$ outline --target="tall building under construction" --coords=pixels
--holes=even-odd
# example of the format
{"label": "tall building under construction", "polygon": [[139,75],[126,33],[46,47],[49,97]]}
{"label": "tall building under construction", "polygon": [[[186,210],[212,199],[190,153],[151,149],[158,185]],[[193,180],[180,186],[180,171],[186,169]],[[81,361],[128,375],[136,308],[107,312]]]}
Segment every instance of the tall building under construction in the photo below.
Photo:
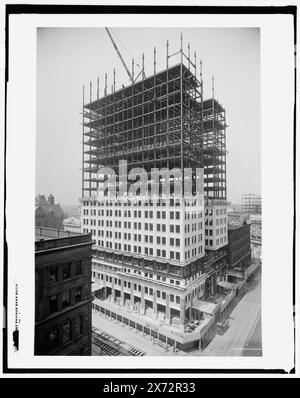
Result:
{"label": "tall building under construction", "polygon": [[[136,79],[132,70],[131,84],[116,91],[114,82],[108,93],[106,78],[103,98],[99,94],[99,80],[97,87],[97,97],[93,100],[91,86],[89,100],[83,102],[82,205],[81,213],[83,232],[91,232],[94,240],[93,273],[94,309],[163,341],[182,349],[194,346],[203,348],[213,336],[215,325],[214,315],[218,308],[214,298],[216,294],[218,283],[226,278],[227,215],[226,176],[226,130],[225,109],[214,97],[214,89],[210,98],[205,100],[203,90],[202,66],[195,56],[191,58],[190,49],[185,53],[181,42],[181,49],[175,54],[170,56],[168,44],[166,50],[166,69],[156,71],[156,55],[154,51],[154,67],[152,76],[146,76],[144,66]],[[118,175],[120,161],[126,161],[128,174],[133,168],[143,168],[149,176],[147,183],[151,184],[151,171],[165,168],[192,169],[192,187],[193,199],[185,199],[183,189],[181,198],[174,192],[175,176],[170,176],[170,195],[164,195],[160,189],[158,198],[127,195],[114,197],[108,196],[101,200],[96,196],[99,185],[98,171],[101,166],[115,170],[117,188],[122,182]],[[199,206],[196,188],[196,168],[204,171],[202,180],[203,206]],[[193,329],[188,326],[193,322],[198,326]],[[160,178],[161,185],[168,182]]]}

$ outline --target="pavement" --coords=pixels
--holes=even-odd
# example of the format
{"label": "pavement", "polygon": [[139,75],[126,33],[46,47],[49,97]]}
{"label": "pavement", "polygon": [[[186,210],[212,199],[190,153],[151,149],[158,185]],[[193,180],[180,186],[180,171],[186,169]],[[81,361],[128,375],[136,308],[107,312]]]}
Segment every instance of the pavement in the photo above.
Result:
{"label": "pavement", "polygon": [[261,291],[260,274],[258,274],[249,287],[248,291],[236,306],[229,317],[229,329],[222,335],[216,335],[210,343],[203,351],[199,350],[193,351],[186,354],[192,356],[241,356],[245,353],[243,351],[245,346],[255,331],[257,331],[261,313]]}
{"label": "pavement", "polygon": [[161,347],[158,343],[154,343],[154,342],[150,336],[145,334],[143,337],[143,331],[138,331],[133,328],[123,324],[118,321],[110,319],[100,312],[93,310],[92,315],[92,325],[100,330],[129,344],[141,351],[146,352],[146,355],[151,356],[163,356],[184,355],[184,353],[179,350],[176,354],[170,346],[166,352],[165,345]]}

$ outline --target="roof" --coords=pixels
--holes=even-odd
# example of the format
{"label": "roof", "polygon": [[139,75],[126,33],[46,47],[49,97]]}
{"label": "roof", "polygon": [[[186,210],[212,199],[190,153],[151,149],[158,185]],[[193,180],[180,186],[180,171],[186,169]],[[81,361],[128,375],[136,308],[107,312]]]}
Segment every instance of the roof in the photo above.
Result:
{"label": "roof", "polygon": [[213,302],[208,302],[200,300],[195,300],[195,301],[193,304],[193,308],[194,308],[201,311],[205,313],[212,314],[213,314],[216,309],[218,305],[219,304],[211,303]]}
{"label": "roof", "polygon": [[78,233],[71,232],[58,229],[49,228],[36,226],[35,229],[35,242],[40,241],[53,239],[62,238],[73,236],[78,236]]}
{"label": "roof", "polygon": [[238,223],[232,224],[228,224],[228,229],[229,231],[234,230],[236,230],[244,227],[250,225],[250,223],[245,220],[246,221]]}

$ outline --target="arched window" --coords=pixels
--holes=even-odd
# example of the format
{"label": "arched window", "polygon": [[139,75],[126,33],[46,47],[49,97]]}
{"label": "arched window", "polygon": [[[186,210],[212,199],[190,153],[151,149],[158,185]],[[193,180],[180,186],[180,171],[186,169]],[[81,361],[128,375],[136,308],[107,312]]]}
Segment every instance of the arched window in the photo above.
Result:
{"label": "arched window", "polygon": [[51,329],[49,335],[49,340],[50,348],[53,349],[59,346],[59,328],[57,327],[55,327]]}
{"label": "arched window", "polygon": [[71,340],[71,331],[72,327],[71,320],[69,320],[65,322],[62,327],[62,342],[65,343]]}

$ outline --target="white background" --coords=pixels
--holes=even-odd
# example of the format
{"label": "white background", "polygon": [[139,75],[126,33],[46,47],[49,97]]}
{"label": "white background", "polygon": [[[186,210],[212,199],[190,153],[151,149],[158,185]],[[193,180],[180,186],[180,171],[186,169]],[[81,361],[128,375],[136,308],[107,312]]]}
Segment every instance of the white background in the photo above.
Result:
{"label": "white background", "polygon": [[[157,15],[153,18],[148,15],[52,15],[19,15],[10,17],[9,72],[7,118],[7,230],[9,285],[8,337],[13,335],[14,319],[15,281],[19,286],[20,338],[19,353],[14,353],[11,338],[8,342],[9,367],[34,368],[151,368],[227,368],[284,369],[289,372],[294,366],[294,351],[292,305],[292,262],[293,182],[292,178],[293,156],[293,91],[294,87],[293,30],[292,15]],[[261,59],[262,147],[263,247],[262,304],[263,358],[238,357],[155,357],[130,358],[129,363],[126,357],[33,357],[34,327],[34,205],[35,183],[36,89],[36,26],[89,27],[135,27],[172,27],[261,27]]]}

